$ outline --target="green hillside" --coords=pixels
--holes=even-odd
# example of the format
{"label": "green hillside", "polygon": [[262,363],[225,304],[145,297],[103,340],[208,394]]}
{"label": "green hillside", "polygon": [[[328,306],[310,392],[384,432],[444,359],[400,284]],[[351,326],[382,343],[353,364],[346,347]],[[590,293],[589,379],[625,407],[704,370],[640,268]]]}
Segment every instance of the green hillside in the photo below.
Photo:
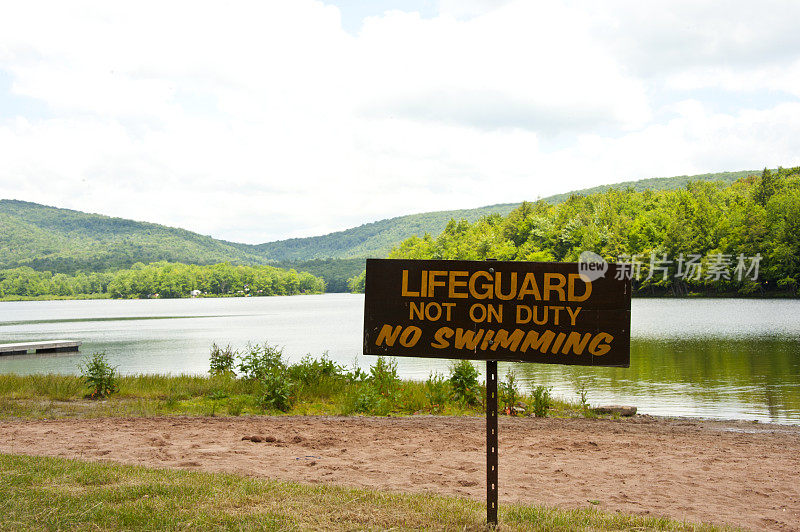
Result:
{"label": "green hillside", "polygon": [[598,193],[603,193],[612,189],[623,190],[631,189],[637,192],[641,192],[645,190],[673,190],[684,188],[691,182],[696,182],[700,181],[709,182],[717,181],[730,184],[741,178],[760,173],[760,169],[750,171],[742,171],[700,174],[689,176],[685,175],[681,176],[652,178],[631,181],[627,181],[609,185],[604,185],[555,195],[543,198],[543,201],[554,204],[567,200],[572,195],[581,195],[585,196]]}
{"label": "green hillside", "polygon": [[[322,236],[291,239],[267,243],[256,246],[270,259],[281,261],[303,261],[328,258],[385,257],[398,243],[412,236],[422,236],[426,233],[437,237],[452,219],[474,222],[490,213],[505,216],[520,205],[520,203],[509,204],[501,204],[472,209],[433,212],[409,215],[379,221]],[[742,177],[759,173],[759,171],[740,171],[636,180],[573,191],[543,198],[546,202],[554,204],[564,201],[572,195],[588,195],[613,189],[642,191],[647,189],[658,190],[673,190],[685,187],[690,181],[717,181],[732,183]]]}
{"label": "green hillside", "polygon": [[[464,220],[473,223],[490,214],[507,215],[520,204],[502,204],[470,209],[413,214],[375,222],[327,235],[278,241],[253,246],[219,240],[182,229],[52,207],[16,200],[0,200],[0,270],[26,266],[38,271],[72,274],[78,271],[90,272],[113,271],[130,267],[136,263],[165,262],[204,265],[226,262],[247,265],[270,264],[309,272],[325,278],[329,291],[345,291],[347,279],[363,270],[363,257],[386,257],[393,248],[412,236],[440,235],[451,219]],[[656,190],[673,190],[682,188],[690,181],[719,181],[730,183],[742,176],[759,173],[743,171],[639,180],[581,190],[544,198],[546,202],[556,204],[575,194],[586,195],[611,189]]]}
{"label": "green hillside", "polygon": [[126,268],[137,262],[147,263],[161,261],[195,264],[213,264],[227,261],[246,264],[262,264],[266,262],[262,254],[245,245],[226,242],[181,229],[36,204],[13,200],[0,200],[0,269],[29,266],[36,270],[69,273],[77,271],[100,271]]}
{"label": "green hillside", "polygon": [[370,223],[346,230],[316,237],[298,238],[266,243],[255,247],[271,259],[282,261],[303,261],[315,259],[340,258],[385,257],[393,247],[409,236],[440,233],[452,218],[475,221],[486,215],[496,213],[504,215],[512,211],[519,204],[501,204],[472,209],[430,212],[403,216]]}
{"label": "green hillside", "polygon": [[750,175],[731,184],[718,181],[697,180],[680,188],[665,190],[611,190],[591,195],[576,195],[560,203],[525,203],[508,215],[487,217],[476,222],[452,221],[440,235],[408,238],[391,253],[393,258],[419,259],[506,260],[576,262],[583,251],[592,251],[610,261],[629,264],[634,293],[642,295],[715,295],[800,296],[800,167]]}

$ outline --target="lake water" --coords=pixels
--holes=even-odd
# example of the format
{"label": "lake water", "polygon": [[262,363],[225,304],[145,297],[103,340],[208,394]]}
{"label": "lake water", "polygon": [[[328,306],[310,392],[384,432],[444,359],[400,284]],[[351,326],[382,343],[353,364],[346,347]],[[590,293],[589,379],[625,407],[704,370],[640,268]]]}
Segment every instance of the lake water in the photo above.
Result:
{"label": "lake water", "polygon": [[[800,424],[800,300],[695,299],[633,299],[631,368],[593,368],[536,364],[500,364],[500,373],[513,370],[526,387],[538,384],[550,386],[556,396],[575,400],[580,381],[587,387],[591,404],[619,403],[636,405],[642,413],[736,419],[757,419],[762,421]],[[295,361],[307,354],[317,357],[326,351],[334,361],[350,366],[356,363],[366,369],[374,359],[360,355],[363,320],[363,295],[329,294],[315,296],[203,299],[0,302],[0,343],[52,339],[74,339],[82,341],[81,353],[0,356],[0,373],[77,373],[81,355],[103,350],[121,373],[206,373],[211,342],[243,349],[249,341],[281,345],[288,360]],[[447,372],[448,360],[397,358],[399,373],[404,378],[425,379],[431,371]]]}

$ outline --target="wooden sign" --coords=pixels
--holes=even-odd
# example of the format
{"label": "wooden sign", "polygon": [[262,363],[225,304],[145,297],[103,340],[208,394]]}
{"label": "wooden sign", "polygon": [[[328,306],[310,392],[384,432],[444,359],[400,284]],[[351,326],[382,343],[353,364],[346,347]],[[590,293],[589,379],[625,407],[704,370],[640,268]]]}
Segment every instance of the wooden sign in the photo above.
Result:
{"label": "wooden sign", "polygon": [[364,343],[364,355],[383,355],[629,367],[630,351],[630,279],[611,263],[603,276],[593,281],[581,276],[578,263],[368,259],[366,265]]}

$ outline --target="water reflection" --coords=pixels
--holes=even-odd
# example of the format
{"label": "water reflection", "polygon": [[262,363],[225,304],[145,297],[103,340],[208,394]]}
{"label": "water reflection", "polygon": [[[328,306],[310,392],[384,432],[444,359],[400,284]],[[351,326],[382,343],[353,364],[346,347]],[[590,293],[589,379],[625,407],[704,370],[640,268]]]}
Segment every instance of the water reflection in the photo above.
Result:
{"label": "water reflection", "polygon": [[[534,364],[500,364],[501,372],[513,369],[525,386],[550,385],[557,396],[577,399],[576,390],[584,381],[592,403],[632,403],[645,413],[800,423],[800,301],[712,300],[672,300],[636,299],[632,306],[631,368],[595,368]],[[340,364],[368,366],[373,359],[360,356],[363,315],[363,296],[331,294],[316,296],[222,299],[127,301],[69,301],[0,303],[0,343],[65,338],[83,340],[82,353],[105,351],[122,373],[204,373],[208,367],[208,351],[212,342],[244,349],[248,341],[278,343],[292,362],[307,354],[317,356],[325,351]],[[0,356],[0,372],[35,373],[49,372],[76,373],[81,354],[63,353],[59,354]],[[443,359],[397,359],[402,377],[424,379],[433,371],[446,373],[450,363]]]}

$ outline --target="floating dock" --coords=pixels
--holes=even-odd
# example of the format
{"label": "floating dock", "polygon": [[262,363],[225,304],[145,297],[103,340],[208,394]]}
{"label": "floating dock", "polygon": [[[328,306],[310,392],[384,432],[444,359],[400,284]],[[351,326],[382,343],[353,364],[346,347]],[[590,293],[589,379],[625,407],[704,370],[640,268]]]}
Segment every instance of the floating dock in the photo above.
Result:
{"label": "floating dock", "polygon": [[10,355],[27,354],[31,349],[36,353],[52,353],[59,352],[78,351],[82,342],[71,340],[55,340],[53,341],[27,342],[17,343],[0,344],[0,355]]}

